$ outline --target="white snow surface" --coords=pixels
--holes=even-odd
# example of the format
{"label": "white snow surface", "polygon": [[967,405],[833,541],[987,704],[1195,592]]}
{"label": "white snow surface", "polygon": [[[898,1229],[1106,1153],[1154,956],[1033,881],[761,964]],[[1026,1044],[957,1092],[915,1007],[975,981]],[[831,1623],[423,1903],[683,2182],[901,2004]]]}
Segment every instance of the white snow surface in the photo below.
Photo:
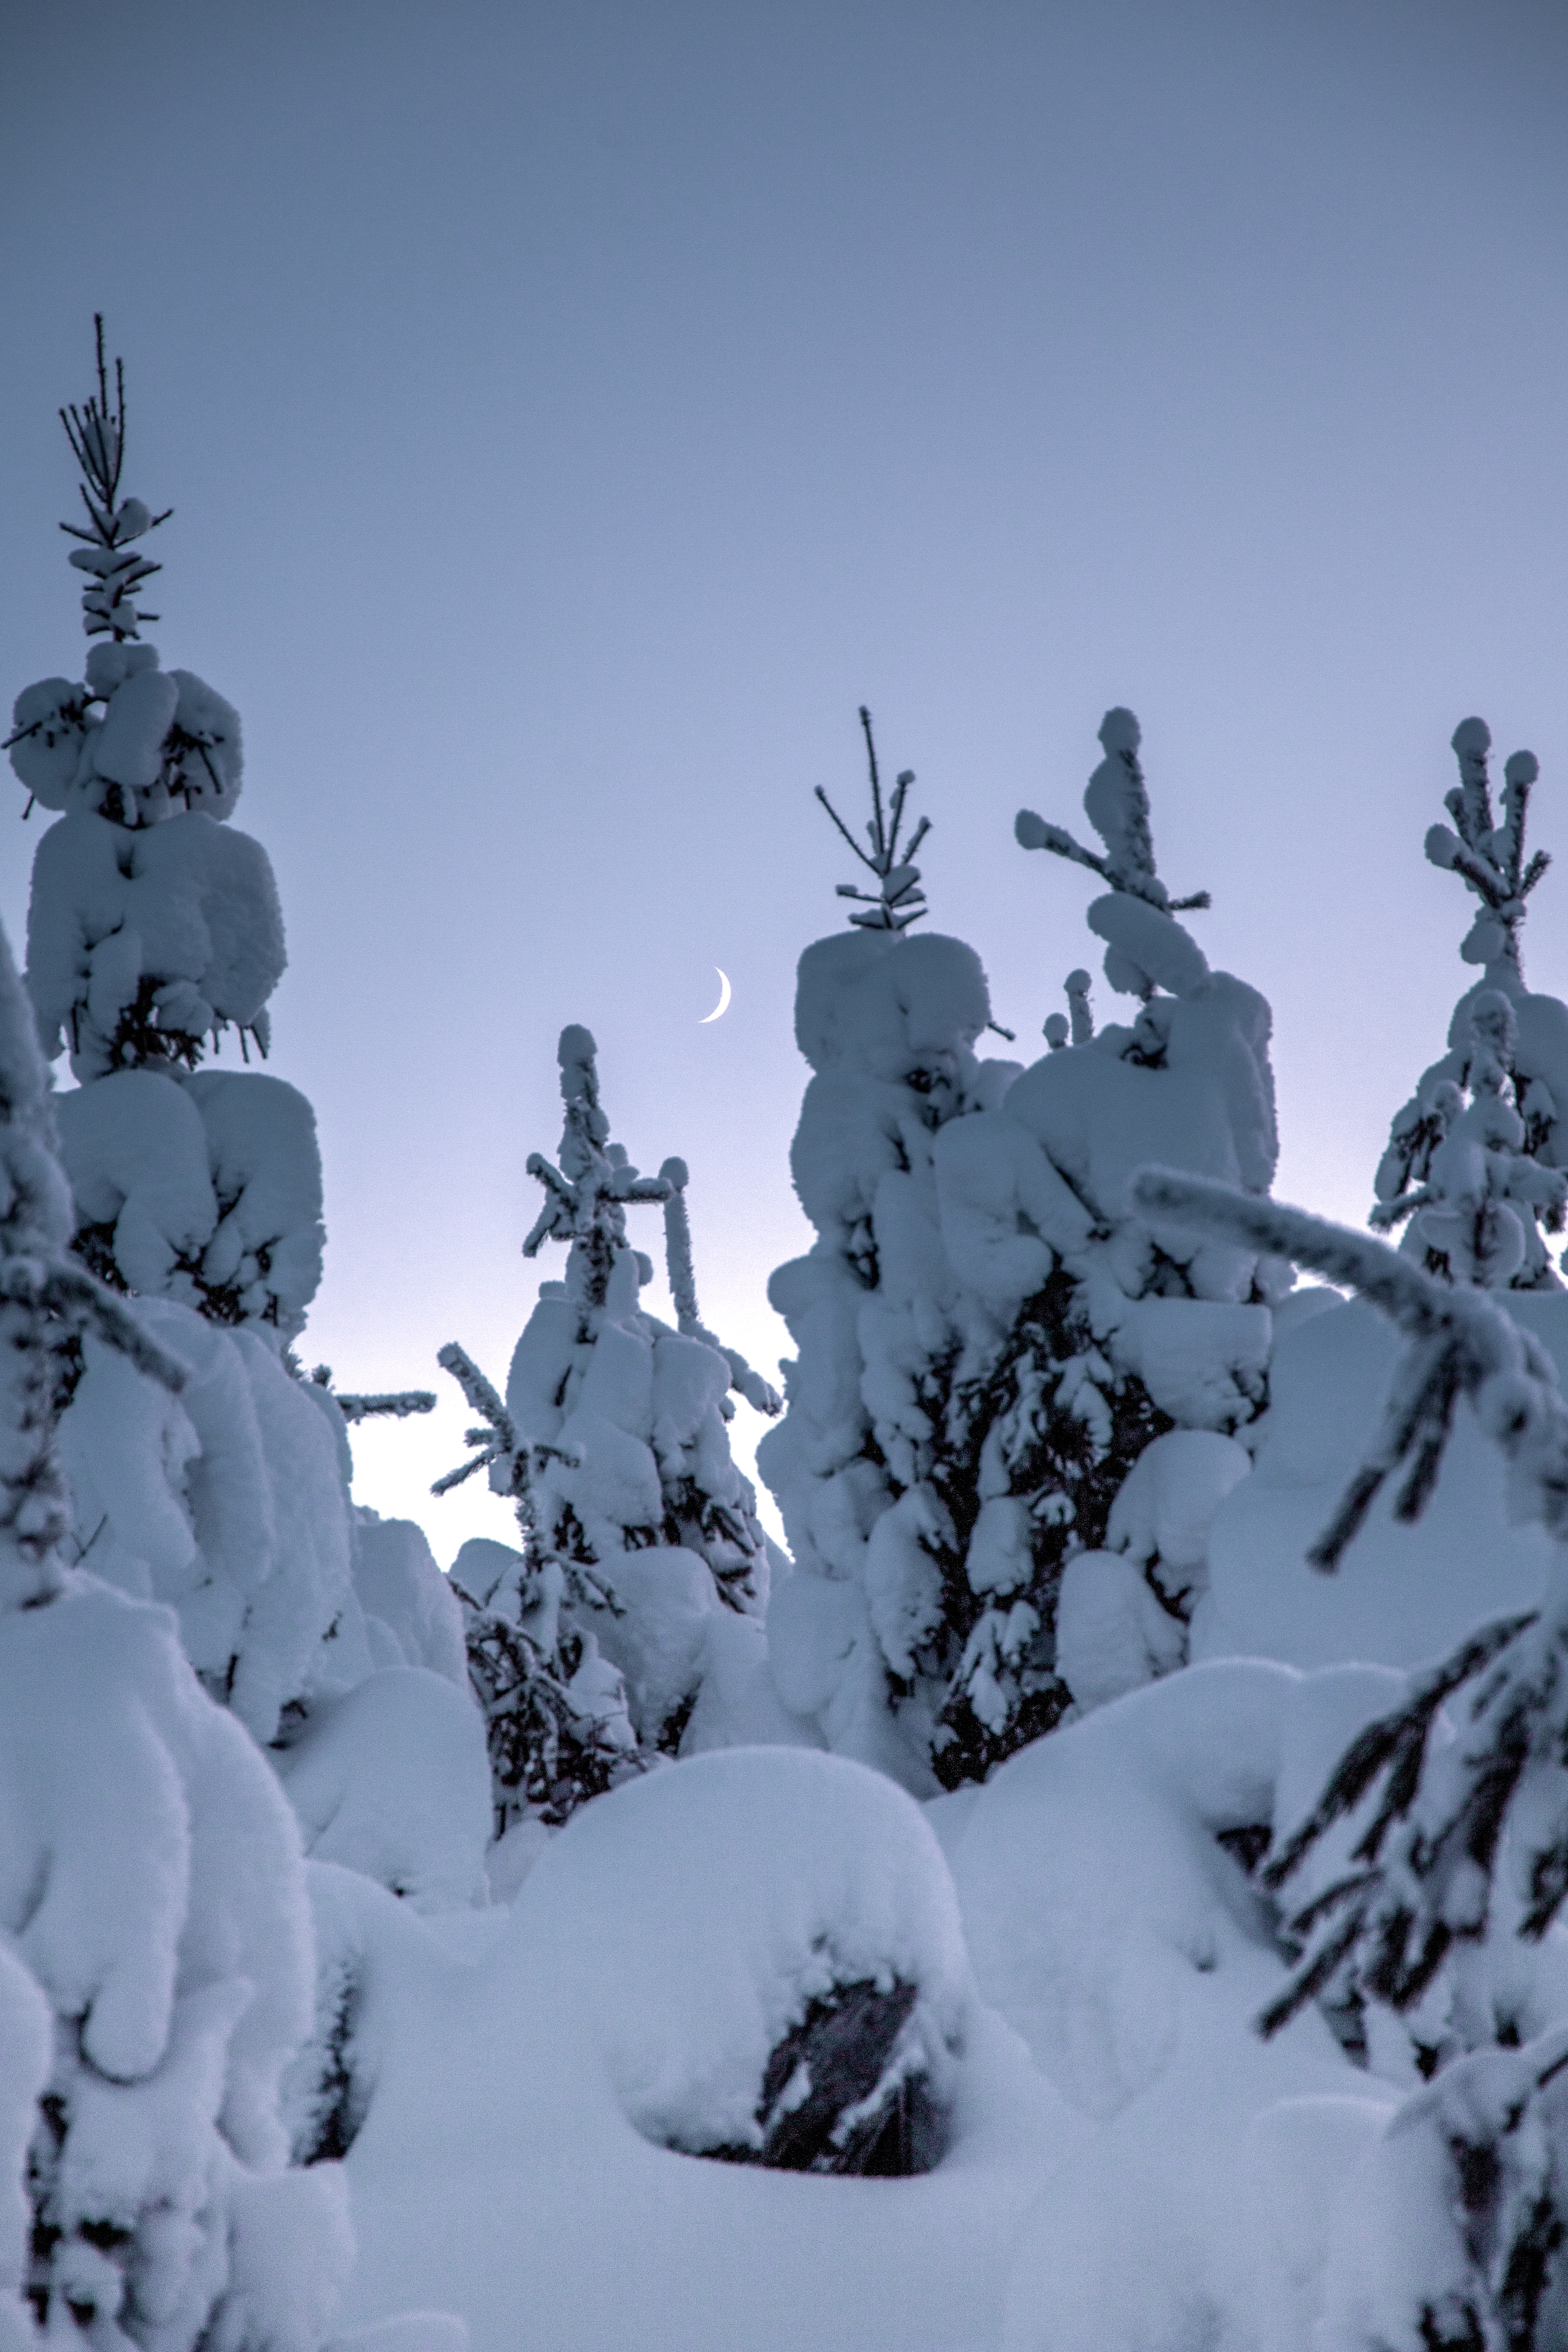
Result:
{"label": "white snow surface", "polygon": [[414,1521],[384,1518],[367,1506],[354,1509],[355,1558],[353,1578],[376,1665],[424,1666],[467,1691],[468,1679],[461,1607],[437,1564],[423,1529]]}
{"label": "white snow surface", "polygon": [[[476,1914],[461,1938],[345,1871],[319,1873],[323,1963],[353,2013],[344,2067],[356,2128],[345,2164],[360,2250],[343,2322],[368,2325],[400,2305],[438,2303],[462,2313],[478,2352],[513,2344],[520,2318],[563,2352],[621,2342],[712,2352],[742,2341],[762,2352],[1138,2352],[1204,2343],[1221,2352],[1310,2352],[1318,2318],[1352,2290],[1336,2187],[1375,2147],[1406,2086],[1354,2071],[1313,2011],[1265,2044],[1251,2023],[1285,1976],[1259,1900],[1218,1832],[1292,1825],[1343,1742],[1403,1686],[1389,1674],[1228,1662],[1174,1674],[1026,1748],[981,1788],[919,1808],[883,1778],[837,1758],[775,1748],[731,1750],[663,1768],[590,1804],[534,1850],[515,1905]],[[949,2152],[924,2179],[875,2182],[764,2172],[681,2152],[746,2136],[767,2051],[827,1979],[886,1969],[915,1978],[955,2105]]]}
{"label": "white snow surface", "polygon": [[27,932],[27,982],[46,1055],[52,1059],[68,1045],[73,1071],[85,1082],[116,1066],[112,1042],[117,1024],[146,980],[152,989],[159,1026],[197,1038],[225,1022],[255,1027],[286,964],[282,922],[271,866],[259,844],[199,809],[132,831],[89,811],[64,815],[44,835],[35,857]]}
{"label": "white snow surface", "polygon": [[[203,1694],[184,1661],[170,1615],[79,1573],[55,1602],[0,1616],[0,1919],[10,1940],[3,1974],[7,2138],[20,2136],[14,2101],[37,2082],[38,2013],[13,1980],[24,1969],[58,2020],[50,2085],[68,2120],[48,2193],[50,2220],[63,2233],[51,2259],[52,2282],[109,2329],[117,2315],[156,2352],[185,2352],[196,2340],[313,2352],[327,2330],[352,2252],[338,2170],[287,2174],[279,2078],[310,2023],[310,1934],[297,1830],[272,1773],[237,1721]],[[6,2206],[0,2286],[15,2282],[15,2205]]]}
{"label": "white snow surface", "polygon": [[[1397,1481],[1389,1481],[1331,1576],[1308,1566],[1306,1550],[1326,1528],[1379,1423],[1383,1398],[1402,1344],[1386,1321],[1364,1303],[1331,1304],[1283,1330],[1270,1373],[1270,1401],[1253,1476],[1235,1487],[1215,1513],[1210,1534],[1208,1593],[1194,1612],[1194,1656],[1255,1655],[1310,1667],[1352,1658],[1401,1668],[1444,1654],[1483,1619],[1530,1609],[1540,1598],[1552,1547],[1542,1528],[1509,1521],[1506,1464],[1461,1403],[1433,1496],[1414,1527],[1394,1520]],[[1568,1297],[1503,1290],[1492,1295],[1542,1344],[1568,1380]]]}
{"label": "white snow surface", "polygon": [[491,1831],[490,1781],[483,1721],[469,1691],[423,1667],[399,1665],[371,1674],[342,1696],[317,1703],[302,1733],[277,1759],[278,1774],[300,1820],[308,1854],[356,1870],[422,1910],[443,1911],[486,1899],[485,1855]]}
{"label": "white snow surface", "polygon": [[228,1321],[244,1321],[283,1344],[299,1334],[321,1278],[323,1243],[321,1172],[313,1113],[307,1098],[286,1082],[255,1072],[201,1071],[188,1077],[140,1067],[114,1071],[58,1098],[61,1159],[70,1178],[79,1224],[107,1228],[114,1265],[126,1286],[142,1296],[170,1297],[192,1307],[220,1297]]}
{"label": "white snow surface", "polygon": [[[368,2115],[345,2162],[361,2253],[342,2315],[355,2326],[409,2304],[437,2302],[467,2319],[476,2352],[510,2352],[521,2325],[563,2352],[635,2343],[645,2352],[712,2352],[739,2344],[772,2352],[964,2352],[997,2342],[1010,2245],[1047,2166],[1076,2149],[1082,2127],[1031,2067],[1014,2033],[975,2002],[952,1888],[936,1841],[912,1802],[884,1780],[841,1759],[774,1748],[731,1751],[667,1767],[585,1807],[536,1860],[500,1933],[457,1956],[401,1905],[361,1906],[355,1966],[368,1987]],[[659,2140],[746,2133],[771,2041],[834,1969],[911,1974],[955,2102],[951,2148],[932,2174],[901,2182],[784,2174],[690,2157]]]}
{"label": "white snow surface", "polygon": [[271,1741],[288,1703],[349,1689],[371,1671],[372,1661],[353,1585],[353,1530],[333,1406],[284,1370],[271,1349],[247,1330],[224,1330],[168,1299],[137,1299],[134,1315],[189,1374],[177,1399],[89,1336],[83,1343],[85,1371],[60,1424],[60,1453],[72,1486],[79,1557],[125,1592],[166,1601],[177,1611],[186,1654],[260,1742]]}
{"label": "white snow surface", "polygon": [[1190,1668],[1128,1696],[1016,1755],[976,1794],[954,1842],[954,1872],[980,1990],[1023,2037],[1037,2063],[1092,2127],[1071,2165],[1052,2175],[1018,2243],[1002,2340],[1008,2352],[1150,2352],[1150,2347],[1307,2345],[1324,2289],[1327,2221],[1309,2205],[1324,2138],[1360,2151],[1395,2104],[1394,2088],[1353,2070],[1311,2011],[1266,2044],[1250,2022],[1282,1982],[1282,1963],[1252,1887],[1215,1835],[1224,1829],[1290,1824],[1328,1750],[1388,1702],[1384,1678],[1352,1684],[1247,1661]]}

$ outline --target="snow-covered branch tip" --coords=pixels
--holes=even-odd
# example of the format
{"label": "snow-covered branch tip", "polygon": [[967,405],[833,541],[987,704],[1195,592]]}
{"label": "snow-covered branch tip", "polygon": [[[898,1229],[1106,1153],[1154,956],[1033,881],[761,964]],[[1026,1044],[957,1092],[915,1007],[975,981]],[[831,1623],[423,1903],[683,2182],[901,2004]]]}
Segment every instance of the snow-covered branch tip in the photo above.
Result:
{"label": "snow-covered branch tip", "polygon": [[1394,1515],[1406,1522],[1418,1518],[1436,1481],[1457,1399],[1462,1395],[1509,1460],[1515,1517],[1542,1523],[1554,1537],[1568,1534],[1568,1412],[1551,1360],[1540,1344],[1481,1290],[1446,1286],[1382,1243],[1300,1211],[1170,1169],[1146,1168],[1132,1180],[1130,1198],[1142,1215],[1286,1259],[1354,1290],[1382,1310],[1411,1343],[1391,1387],[1378,1436],[1329,1526],[1307,1557],[1324,1572],[1334,1570],[1386,1479],[1409,1464]]}
{"label": "snow-covered branch tip", "polygon": [[702,1340],[723,1358],[731,1370],[731,1386],[758,1411],[771,1418],[783,1412],[783,1397],[751,1367],[742,1355],[719,1340],[701,1320],[697,1298],[689,1219],[684,1193],[690,1176],[685,1160],[672,1156],[662,1163],[658,1177],[669,1187],[664,1204],[667,1272],[680,1333]]}
{"label": "snow-covered branch tip", "polygon": [[916,779],[911,770],[899,772],[889,801],[884,803],[870,714],[863,705],[858,714],[868,753],[872,814],[865,827],[871,849],[863,848],[818,784],[814,793],[854,855],[879,883],[877,893],[868,893],[854,883],[837,885],[837,896],[860,902],[849,917],[851,924],[866,929],[902,932],[927,912],[919,870],[911,861],[930,828],[930,819],[921,817],[909,841],[900,846],[908,790]]}
{"label": "snow-covered branch tip", "polygon": [[1500,962],[1516,974],[1521,973],[1520,935],[1528,899],[1548,868],[1550,857],[1540,850],[1526,859],[1525,840],[1529,798],[1540,770],[1533,753],[1516,751],[1505,762],[1501,823],[1495,823],[1488,765],[1491,739],[1486,722],[1473,716],[1461,722],[1451,739],[1461,779],[1444,797],[1453,825],[1434,824],[1426,835],[1426,856],[1435,866],[1456,872],[1481,903],[1460,952],[1466,961],[1482,966]]}
{"label": "snow-covered branch tip", "polygon": [[[1258,2021],[1267,2037],[1315,2000],[1352,2056],[1367,2054],[1363,2013],[1369,1999],[1405,2012],[1425,1996],[1456,1942],[1482,1943],[1492,1916],[1492,1880],[1506,1849],[1520,1903],[1518,1934],[1539,1941],[1568,1895],[1568,1818],[1561,1801],[1562,1759],[1568,1738],[1568,1553],[1560,1549],[1540,1609],[1481,1626],[1446,1661],[1411,1678],[1406,1703],[1368,1726],[1340,1760],[1316,1806],[1260,1874],[1262,1885],[1279,1894],[1333,1824],[1364,1809],[1371,1816],[1342,1868],[1280,1926],[1296,1962],[1288,1983]],[[1142,1170],[1131,1190],[1142,1214],[1272,1252],[1354,1288],[1386,1312],[1412,1343],[1392,1385],[1377,1441],[1310,1559],[1331,1570],[1387,1475],[1409,1462],[1395,1515],[1415,1519],[1433,1490],[1458,1396],[1464,1395],[1510,1465],[1513,1517],[1540,1521],[1562,1546],[1568,1536],[1568,1412],[1550,1358],[1483,1289],[1447,1286],[1382,1244],[1304,1213],[1163,1169]]]}
{"label": "snow-covered branch tip", "polygon": [[331,1368],[319,1364],[309,1376],[312,1383],[327,1391],[346,1422],[353,1425],[367,1418],[384,1417],[400,1419],[431,1412],[437,1401],[434,1392],[423,1391],[359,1393],[339,1392],[331,1387]]}
{"label": "snow-covered branch tip", "polygon": [[1115,891],[1136,896],[1166,914],[1205,909],[1212,903],[1206,890],[1173,901],[1158,877],[1151,830],[1148,792],[1139,757],[1141,726],[1132,711],[1118,706],[1106,713],[1098,734],[1106,756],[1093,772],[1084,794],[1085,811],[1104,845],[1102,853],[1085,848],[1069,832],[1028,810],[1020,810],[1015,823],[1016,840],[1026,849],[1042,849],[1094,871]]}
{"label": "snow-covered branch tip", "polygon": [[1056,1013],[1047,1016],[1043,1033],[1052,1052],[1063,1049],[1069,1044],[1077,1047],[1091,1043],[1095,1034],[1094,1017],[1089,1002],[1091,979],[1087,970],[1079,968],[1068,974],[1064,986],[1068,1004],[1068,1014]]}
{"label": "snow-covered branch tip", "polygon": [[500,1460],[514,1461],[519,1450],[516,1428],[497,1391],[459,1344],[453,1342],[441,1347],[437,1360],[458,1381],[465,1399],[485,1425],[465,1432],[465,1444],[476,1450],[469,1458],[432,1484],[431,1494],[440,1496]]}
{"label": "snow-covered branch tip", "polygon": [[603,1305],[616,1257],[628,1248],[624,1213],[626,1204],[664,1202],[669,1190],[663,1179],[643,1178],[620,1146],[609,1141],[609,1123],[600,1103],[595,1037],[584,1026],[571,1024],[562,1033],[557,1050],[565,1117],[558,1169],[538,1152],[529,1155],[525,1168],[545,1189],[545,1204],[522,1245],[522,1255],[531,1259],[548,1238],[571,1245],[574,1255],[567,1276],[571,1283],[580,1250],[584,1297],[590,1307]]}

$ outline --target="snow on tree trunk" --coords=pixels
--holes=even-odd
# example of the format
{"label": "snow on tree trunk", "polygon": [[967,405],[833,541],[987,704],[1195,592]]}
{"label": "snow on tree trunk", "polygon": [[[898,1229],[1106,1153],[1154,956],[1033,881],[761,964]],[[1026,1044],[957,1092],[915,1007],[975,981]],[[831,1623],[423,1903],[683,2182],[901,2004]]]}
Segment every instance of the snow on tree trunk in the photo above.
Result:
{"label": "snow on tree trunk", "polygon": [[7,1791],[0,1853],[0,1925],[9,1938],[0,2002],[7,2087],[3,2160],[31,2217],[25,2277],[14,2235],[0,2260],[0,2290],[10,2341],[24,2341],[17,2287],[52,2341],[133,2342],[184,2352],[200,2341],[313,2348],[324,2336],[349,2253],[344,2197],[332,2173],[288,2174],[278,2086],[310,2021],[310,1943],[298,1834],[275,1778],[239,1725],[202,1694],[167,1614],[64,1564],[70,1515],[55,1428],[90,1347],[177,1394],[184,1369],[69,1256],[70,1194],[55,1156],[51,1102],[26,998],[0,940],[0,1296],[7,1374],[0,1389],[0,1782]]}
{"label": "snow on tree trunk", "polygon": [[[545,1189],[545,1206],[522,1248],[531,1257],[548,1238],[569,1245],[565,1281],[547,1281],[513,1355],[504,1402],[458,1346],[440,1355],[485,1425],[468,1433],[475,1454],[436,1486],[439,1493],[484,1467],[493,1491],[511,1496],[524,1543],[520,1552],[486,1541],[465,1546],[453,1572],[468,1612],[469,1668],[489,1722],[499,1831],[530,1812],[559,1822],[584,1800],[678,1748],[711,1666],[730,1661],[715,1621],[749,1620],[759,1629],[768,1599],[769,1562],[751,1486],[731,1461],[724,1425],[732,1388],[763,1411],[779,1410],[772,1390],[700,1322],[680,1160],[646,1180],[608,1137],[590,1033],[574,1025],[563,1031],[558,1050],[565,1118],[559,1169],[535,1153],[527,1165]],[[671,1282],[680,1328],[672,1329],[637,1306],[651,1264],[626,1237],[627,1205],[665,1203]]]}
{"label": "snow on tree trunk", "polygon": [[[1129,1213],[1125,1183],[1155,1137],[1184,1161],[1266,1191],[1276,1154],[1267,1006],[1253,990],[1207,967],[1156,875],[1133,719],[1118,710],[1100,730],[1107,753],[1085,796],[1104,855],[1037,818],[1020,817],[1019,838],[1093,868],[1112,887],[1089,910],[1112,982],[1142,1000],[1135,1025],[1093,1032],[1085,972],[1069,978],[1070,1019],[1053,1017],[1047,1055],[1029,1070],[974,1056],[992,1015],[984,975],[972,949],[855,915],[859,934],[817,942],[800,960],[796,1038],[813,1071],[791,1157],[796,1189],[819,1237],[810,1255],[776,1271],[769,1293],[797,1342],[785,1422],[759,1449],[801,1573],[780,1587],[769,1623],[773,1670],[781,1696],[837,1750],[881,1767],[921,1793],[973,1780],[1064,1715],[1180,1663],[1208,1517],[1247,1463],[1229,1434],[1261,1400],[1273,1296],[1286,1276],[1249,1253],[1196,1248]],[[1148,1508],[1111,1530],[1112,1505],[1144,1449],[1204,1431],[1207,1448],[1169,1457],[1167,1527],[1181,1529],[1179,1559],[1152,1539]],[[1058,1643],[1062,1577],[1080,1561],[1070,1622],[1081,1669],[1076,1692]],[[1142,1541],[1136,1563],[1102,1549]]]}

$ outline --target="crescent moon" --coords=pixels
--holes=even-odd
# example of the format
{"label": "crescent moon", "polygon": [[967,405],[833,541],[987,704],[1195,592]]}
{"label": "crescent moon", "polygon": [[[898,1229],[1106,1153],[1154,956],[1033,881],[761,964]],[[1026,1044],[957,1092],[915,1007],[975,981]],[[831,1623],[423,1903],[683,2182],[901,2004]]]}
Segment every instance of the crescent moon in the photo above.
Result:
{"label": "crescent moon", "polygon": [[731,998],[731,986],[729,979],[721,968],[715,966],[721,985],[719,1001],[712,1013],[703,1017],[699,1025],[706,1025],[719,1019],[728,1010]]}

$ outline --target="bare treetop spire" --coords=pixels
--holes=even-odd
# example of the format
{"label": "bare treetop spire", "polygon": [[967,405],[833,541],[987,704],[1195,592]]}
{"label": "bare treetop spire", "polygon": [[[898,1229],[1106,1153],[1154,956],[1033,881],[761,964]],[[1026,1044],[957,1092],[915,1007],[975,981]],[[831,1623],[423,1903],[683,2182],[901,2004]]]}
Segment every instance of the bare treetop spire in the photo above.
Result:
{"label": "bare treetop spire", "polygon": [[902,932],[927,911],[919,872],[911,860],[930,828],[930,819],[921,818],[909,842],[900,850],[900,840],[908,790],[916,779],[911,770],[899,772],[889,803],[884,804],[870,712],[862,705],[858,714],[867,746],[873,814],[866,827],[871,851],[863,849],[818,784],[815,793],[854,854],[879,883],[879,892],[873,896],[853,883],[837,886],[838,896],[859,901],[862,910],[850,913],[849,921],[858,927]]}
{"label": "bare treetop spire", "polygon": [[117,642],[138,639],[142,621],[156,621],[159,615],[138,610],[133,600],[136,590],[163,566],[130,551],[132,543],[167,519],[173,509],[153,515],[139,499],[119,499],[126,423],[123,360],[114,361],[114,391],[110,397],[101,314],[94,314],[98,390],[82,407],[71,404],[59,410],[60,417],[83,478],[79,489],[91,528],[85,530],[68,522],[60,528],[81,543],[70,552],[72,565],[92,576],[83,593],[84,627],[89,636],[109,635]]}

